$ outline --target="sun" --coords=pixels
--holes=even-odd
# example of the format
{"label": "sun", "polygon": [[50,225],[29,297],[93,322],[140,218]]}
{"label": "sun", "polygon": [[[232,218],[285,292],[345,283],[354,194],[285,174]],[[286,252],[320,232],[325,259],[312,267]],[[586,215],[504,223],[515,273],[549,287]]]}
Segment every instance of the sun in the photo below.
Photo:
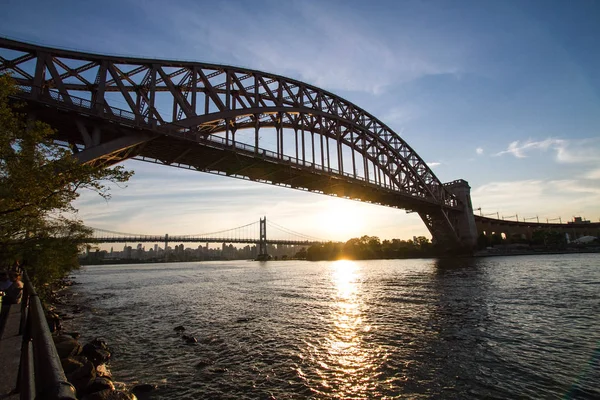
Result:
{"label": "sun", "polygon": [[328,199],[325,203],[323,208],[319,214],[319,224],[324,237],[334,240],[346,240],[359,234],[363,231],[364,225],[364,219],[363,214],[358,210],[356,205],[349,201],[345,201],[337,199]]}

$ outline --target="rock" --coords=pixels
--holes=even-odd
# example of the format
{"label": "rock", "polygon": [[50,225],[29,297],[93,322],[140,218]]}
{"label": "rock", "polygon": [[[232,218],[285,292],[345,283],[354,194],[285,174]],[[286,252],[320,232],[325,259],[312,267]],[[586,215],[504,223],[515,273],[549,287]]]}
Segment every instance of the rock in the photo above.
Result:
{"label": "rock", "polygon": [[87,344],[83,349],[83,353],[94,365],[96,367],[102,364],[104,364],[110,360],[111,355],[108,351],[91,347],[86,348]]}
{"label": "rock", "polygon": [[195,337],[186,335],[183,335],[182,337],[185,341],[186,343],[190,344],[197,343],[198,341]]}
{"label": "rock", "polygon": [[89,343],[90,344],[96,348],[108,351],[109,353],[110,351],[108,345],[105,340],[100,338],[96,338]]}
{"label": "rock", "polygon": [[236,320],[237,323],[244,323],[249,322],[255,318],[243,317],[241,317]]}
{"label": "rock", "polygon": [[57,332],[61,330],[61,323],[59,314],[55,312],[48,310],[45,316],[50,332]]}
{"label": "rock", "polygon": [[209,366],[213,364],[213,361],[208,359],[202,359],[194,366],[197,368],[203,368]]}
{"label": "rock", "polygon": [[115,389],[113,382],[109,379],[104,377],[96,377],[94,381],[89,385],[85,388],[85,393],[81,394],[88,394],[102,391],[107,390],[114,391]]}
{"label": "rock", "polygon": [[81,333],[77,332],[73,331],[74,332],[63,332],[63,335],[70,336],[74,339],[79,339],[81,335],[79,334]]}
{"label": "rock", "polygon": [[56,338],[61,338],[57,343],[55,338],[55,342],[56,349],[58,354],[61,359],[70,357],[78,355],[82,353],[82,348],[80,344],[74,339],[70,336],[62,335]]}
{"label": "rock", "polygon": [[133,394],[118,390],[105,390],[89,394],[83,397],[82,400],[137,400],[137,397]]}
{"label": "rock", "polygon": [[96,378],[96,371],[94,365],[87,359],[84,364],[82,362],[82,366],[65,375],[68,380],[75,388],[78,393],[84,393],[87,387],[93,383]]}
{"label": "rock", "polygon": [[176,326],[174,329],[174,331],[178,332],[182,332],[185,331],[185,327],[181,325],[180,326]]}
{"label": "rock", "polygon": [[94,339],[89,343],[84,346],[82,350],[82,354],[84,355],[96,366],[106,363],[110,359],[111,355],[108,346],[104,340],[100,339]]}
{"label": "rock", "polygon": [[141,394],[149,393],[150,392],[156,390],[158,386],[154,384],[140,384],[135,386],[131,389],[131,393],[132,393],[137,396]]}
{"label": "rock", "polygon": [[84,362],[81,361],[81,360],[69,357],[61,360],[61,364],[65,374],[69,374],[78,369],[84,366]]}
{"label": "rock", "polygon": [[55,344],[65,341],[68,341],[73,340],[73,337],[69,335],[65,334],[62,334],[58,335],[53,335],[52,337]]}
{"label": "rock", "polygon": [[101,364],[101,365],[96,366],[96,373],[97,377],[104,377],[111,380],[113,379],[112,374],[108,369],[105,364]]}

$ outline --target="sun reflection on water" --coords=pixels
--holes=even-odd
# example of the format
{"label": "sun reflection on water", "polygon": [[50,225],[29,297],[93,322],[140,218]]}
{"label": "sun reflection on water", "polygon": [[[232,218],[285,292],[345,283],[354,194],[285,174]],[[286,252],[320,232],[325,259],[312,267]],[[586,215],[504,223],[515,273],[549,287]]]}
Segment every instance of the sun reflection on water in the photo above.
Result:
{"label": "sun reflection on water", "polygon": [[377,386],[377,367],[385,357],[385,352],[368,341],[368,336],[373,327],[369,324],[366,306],[363,300],[364,295],[361,291],[362,277],[359,264],[352,261],[339,261],[332,264],[331,279],[334,289],[332,296],[330,320],[330,331],[324,339],[315,355],[321,389],[331,396],[342,398],[370,396],[374,395],[373,389]]}

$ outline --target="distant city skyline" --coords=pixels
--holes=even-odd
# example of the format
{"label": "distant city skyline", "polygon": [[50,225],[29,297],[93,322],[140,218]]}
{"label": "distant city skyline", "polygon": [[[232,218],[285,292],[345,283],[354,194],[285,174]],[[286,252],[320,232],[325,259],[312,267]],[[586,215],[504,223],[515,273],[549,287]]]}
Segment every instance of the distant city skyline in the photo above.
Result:
{"label": "distant city skyline", "polygon": [[[107,1],[100,8],[86,2],[64,1],[61,6],[39,1],[6,4],[0,35],[26,41],[93,52],[165,59],[183,59],[248,67],[305,81],[340,95],[379,118],[408,142],[444,182],[463,178],[471,184],[473,208],[507,217],[572,220],[577,215],[597,222],[600,218],[600,56],[597,45],[600,35],[600,4],[596,2],[522,1],[490,2],[397,1],[362,2],[358,1],[234,2],[177,1],[167,7],[161,2]],[[115,188],[108,203],[93,193],[84,193],[76,203],[80,217],[88,226],[126,232],[152,234],[196,234],[230,228],[254,221],[264,215],[282,225],[311,236],[342,241],[367,234],[385,239],[430,235],[418,215],[391,208],[212,175],[128,160],[122,165],[137,172],[125,189]]]}

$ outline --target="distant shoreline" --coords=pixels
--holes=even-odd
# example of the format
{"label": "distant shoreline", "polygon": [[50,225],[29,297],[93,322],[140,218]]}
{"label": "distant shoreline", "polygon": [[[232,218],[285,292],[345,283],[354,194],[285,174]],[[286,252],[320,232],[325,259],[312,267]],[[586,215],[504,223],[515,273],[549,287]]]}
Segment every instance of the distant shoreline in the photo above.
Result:
{"label": "distant shoreline", "polygon": [[508,256],[531,255],[546,255],[569,254],[579,254],[600,253],[600,248],[594,248],[592,249],[564,250],[533,251],[531,250],[507,251],[497,251],[481,250],[474,253],[472,257],[485,257]]}
{"label": "distant shoreline", "polygon": [[[479,257],[521,256],[524,255],[547,255],[570,254],[581,254],[600,253],[600,248],[594,248],[593,249],[563,250],[533,251],[532,250],[508,251],[496,251],[484,250],[476,251],[472,256],[449,256],[435,257],[437,256],[425,257],[387,258],[361,259],[351,260],[352,261],[377,260],[400,260],[411,259],[434,258]],[[145,264],[166,263],[208,262],[219,261],[256,261],[252,259],[237,259],[227,260],[223,259],[213,260],[193,260],[185,261],[175,260],[171,261],[159,260],[135,260],[131,259],[125,260],[118,260],[112,259],[108,262],[90,263],[81,264],[82,267],[86,266],[109,265]],[[337,261],[335,260],[310,260],[291,258],[290,259],[270,260],[271,261],[307,261],[311,262],[326,261]]]}

